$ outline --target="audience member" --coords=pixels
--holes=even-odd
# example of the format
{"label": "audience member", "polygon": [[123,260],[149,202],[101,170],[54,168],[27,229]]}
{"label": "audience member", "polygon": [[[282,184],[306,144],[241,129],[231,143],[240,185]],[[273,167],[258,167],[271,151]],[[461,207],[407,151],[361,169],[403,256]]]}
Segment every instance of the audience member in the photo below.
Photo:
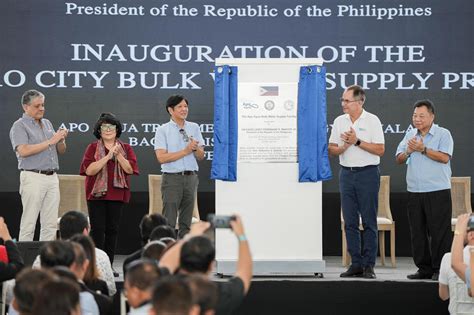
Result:
{"label": "audience member", "polygon": [[73,264],[75,259],[74,250],[72,243],[67,241],[58,240],[45,243],[40,249],[40,260],[42,268],[52,268],[56,266],[64,266],[69,267]]}
{"label": "audience member", "polygon": [[[90,296],[85,298],[81,298],[81,305],[82,313],[89,314],[99,314],[99,305],[98,300],[93,292],[90,292],[83,284],[81,287],[81,281],[84,274],[86,265],[88,262],[85,257],[82,247],[77,243],[58,240],[60,241],[52,241],[47,243],[41,247],[40,252],[41,267],[51,269],[58,266],[66,267],[70,269],[74,275],[76,280],[84,296]],[[106,305],[103,309],[108,310]]]}
{"label": "audience member", "polygon": [[159,279],[153,290],[152,301],[152,307],[149,313],[151,315],[172,315],[176,314],[189,315],[195,315],[199,314],[199,307],[193,303],[192,295],[191,291],[182,278],[174,276],[168,276]]}
{"label": "audience member", "polygon": [[83,248],[79,243],[72,242],[74,250],[75,259],[73,264],[69,267],[76,277],[80,287],[81,292],[89,292],[93,297],[99,308],[100,314],[107,314],[110,309],[112,305],[112,300],[107,296],[93,290],[87,287],[83,281],[86,272],[89,264],[89,260],[87,258]]}
{"label": "audience member", "polygon": [[168,248],[174,244],[176,243],[176,239],[169,237],[163,237],[158,240],[166,244]]}
{"label": "audience member", "polygon": [[108,290],[107,283],[99,278],[99,272],[96,263],[95,246],[91,237],[81,234],[77,234],[70,238],[70,241],[78,243],[83,247],[84,251],[89,262],[86,271],[84,275],[83,280],[86,286],[90,289],[95,292],[100,292],[101,294],[108,295]]}
{"label": "audience member", "polygon": [[[460,313],[467,314],[474,314],[474,299],[468,296],[467,287],[465,283],[459,278],[451,267],[451,253],[446,253],[443,257],[441,262],[439,280],[439,295],[441,299],[445,301],[449,299],[449,305],[448,309],[451,315]],[[469,230],[465,236],[464,243],[463,258],[464,264],[469,265],[470,255],[470,250],[474,245],[474,230],[467,229]]]}
{"label": "audience member", "polygon": [[154,261],[141,259],[134,261],[128,265],[127,273],[125,279],[124,286],[125,290],[124,291],[131,309],[130,314],[147,314],[151,308],[151,303],[152,291],[154,286],[161,274],[161,273],[157,265]]}
{"label": "audience member", "polygon": [[164,243],[160,241],[152,241],[147,244],[143,250],[142,254],[142,258],[150,259],[154,261],[159,261],[162,255],[165,251],[167,247],[168,246]]}
{"label": "audience member", "polygon": [[[167,267],[172,274],[179,268],[180,273],[187,274],[205,274],[210,275],[215,257],[215,249],[211,242],[208,238],[201,236],[204,231],[210,227],[210,224],[206,222],[200,222],[192,225],[189,238],[179,241],[162,256],[159,263],[160,267]],[[232,230],[238,239],[239,248],[236,275],[228,281],[217,283],[218,291],[218,301],[216,309],[216,314],[231,314],[242,302],[250,287],[252,275],[252,260],[248,242],[244,232],[243,225],[240,216],[236,215],[236,219],[230,222]]]}
{"label": "audience member", "polygon": [[14,296],[12,304],[9,310],[9,314],[18,314],[22,315],[31,314],[34,303],[38,293],[42,290],[42,286],[47,282],[52,280],[54,277],[52,273],[46,270],[40,269],[34,269],[26,268],[20,272],[16,278],[16,283],[13,290]]}
{"label": "audience member", "polygon": [[160,214],[154,213],[152,214],[148,214],[143,217],[139,225],[140,232],[142,244],[142,247],[133,253],[126,257],[123,264],[123,268],[124,278],[126,273],[127,265],[133,261],[141,258],[142,254],[143,247],[149,242],[150,235],[153,230],[154,229],[159,226],[164,226],[169,224],[166,218]]}
{"label": "audience member", "polygon": [[454,271],[466,284],[469,296],[473,296],[472,294],[471,285],[474,279],[474,250],[470,248],[469,250],[470,254],[470,261],[467,265],[464,261],[463,256],[463,247],[465,238],[471,238],[474,233],[474,217],[470,217],[470,214],[464,214],[459,216],[456,225],[454,234],[454,238],[452,243],[451,254],[451,264]]}
{"label": "audience member", "polygon": [[[76,234],[89,235],[90,227],[86,216],[84,213],[77,211],[68,211],[60,219],[59,227],[60,239],[67,240]],[[95,248],[96,264],[99,274],[99,278],[106,282],[109,294],[110,297],[115,294],[117,290],[116,289],[115,279],[109,259],[106,253],[102,250],[98,248]],[[41,263],[38,256],[33,265],[34,268],[39,268]]]}
{"label": "audience member", "polygon": [[174,228],[168,225],[161,225],[163,226],[159,226],[154,229],[153,230],[150,235],[150,241],[160,240],[161,238],[168,237],[175,239],[176,239],[176,233]]}
{"label": "audience member", "polygon": [[63,266],[56,266],[49,269],[52,273],[62,279],[66,279],[74,282],[79,285],[80,289],[79,296],[82,314],[97,314],[94,312],[101,312],[94,297],[91,292],[82,289],[81,284],[79,284],[77,278],[75,274],[67,267]]}
{"label": "audience member", "polygon": [[0,238],[3,242],[6,256],[6,260],[0,261],[0,282],[1,282],[15,278],[15,275],[24,267],[24,263],[19,251],[15,243],[13,242],[6,224],[4,221],[3,217],[0,217]]}
{"label": "audience member", "polygon": [[197,304],[199,307],[199,315],[214,315],[217,304],[217,285],[204,275],[189,275],[184,278],[185,283],[188,285],[191,290],[193,298],[194,304]]}
{"label": "audience member", "polygon": [[79,286],[73,281],[63,278],[63,279],[46,282],[38,294],[33,305],[32,315],[74,315],[89,314],[81,311],[79,293]]}

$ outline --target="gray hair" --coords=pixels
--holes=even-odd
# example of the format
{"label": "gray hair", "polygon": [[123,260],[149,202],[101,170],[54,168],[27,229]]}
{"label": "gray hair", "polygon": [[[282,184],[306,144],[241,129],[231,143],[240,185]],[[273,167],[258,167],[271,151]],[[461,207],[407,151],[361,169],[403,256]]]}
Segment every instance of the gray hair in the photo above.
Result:
{"label": "gray hair", "polygon": [[44,94],[36,90],[32,89],[33,90],[29,90],[23,93],[21,100],[23,102],[20,104],[25,105],[29,105],[31,101],[35,98],[40,97],[44,99],[45,98]]}

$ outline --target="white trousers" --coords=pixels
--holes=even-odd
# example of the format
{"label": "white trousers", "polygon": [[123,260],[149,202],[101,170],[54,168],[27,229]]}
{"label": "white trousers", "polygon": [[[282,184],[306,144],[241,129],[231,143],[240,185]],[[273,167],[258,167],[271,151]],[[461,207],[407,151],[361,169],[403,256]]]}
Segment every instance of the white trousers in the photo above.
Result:
{"label": "white trousers", "polygon": [[26,171],[20,172],[20,187],[19,192],[21,196],[23,207],[23,212],[20,225],[19,241],[32,241],[33,239],[38,215],[40,215],[40,222],[41,226],[40,235],[40,241],[47,241],[56,239],[58,212],[60,199],[59,182],[57,174],[47,175]]}

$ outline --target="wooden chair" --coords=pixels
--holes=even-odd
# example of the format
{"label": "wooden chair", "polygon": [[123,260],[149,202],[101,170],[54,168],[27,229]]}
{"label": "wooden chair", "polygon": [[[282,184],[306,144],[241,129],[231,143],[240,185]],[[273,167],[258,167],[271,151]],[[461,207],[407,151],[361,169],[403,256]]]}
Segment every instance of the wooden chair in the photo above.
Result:
{"label": "wooden chair", "polygon": [[[378,212],[377,216],[378,238],[382,266],[385,265],[385,232],[390,231],[390,245],[391,263],[392,267],[396,267],[395,246],[395,222],[392,217],[390,206],[390,176],[381,176],[380,181],[380,186],[378,198]],[[347,242],[344,227],[344,223],[341,209],[341,220],[342,242],[342,262],[344,266],[348,266],[350,262],[350,255],[347,250]],[[362,232],[363,227],[360,220],[359,228]]]}
{"label": "wooden chair", "polygon": [[462,214],[468,213],[472,213],[471,200],[471,177],[451,177],[451,186],[452,208],[452,218],[451,222],[452,226],[452,231],[455,231],[455,226],[457,222],[457,217]]}
{"label": "wooden chair", "polygon": [[[158,175],[148,174],[149,200],[149,214],[156,213],[162,214],[163,208],[163,203],[162,199],[161,190],[162,175]],[[192,223],[200,221],[200,218],[198,206],[197,194],[196,192],[194,205]],[[176,223],[176,228],[178,228],[178,223]]]}
{"label": "wooden chair", "polygon": [[86,196],[85,191],[85,176],[77,175],[58,175],[59,180],[60,196],[60,201],[58,214],[58,218],[62,217],[64,213],[71,210],[75,210],[80,211],[84,213],[88,216],[88,212]]}

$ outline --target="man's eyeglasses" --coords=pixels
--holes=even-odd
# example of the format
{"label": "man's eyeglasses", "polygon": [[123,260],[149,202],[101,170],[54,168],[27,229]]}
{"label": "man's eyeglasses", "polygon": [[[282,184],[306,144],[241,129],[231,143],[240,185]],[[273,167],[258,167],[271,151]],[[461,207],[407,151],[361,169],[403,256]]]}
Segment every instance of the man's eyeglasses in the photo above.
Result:
{"label": "man's eyeglasses", "polygon": [[189,140],[189,137],[184,129],[180,129],[179,131],[182,136],[183,136],[183,140],[186,142],[190,141]]}
{"label": "man's eyeglasses", "polygon": [[340,99],[341,103],[345,104],[355,102],[360,101],[360,99],[353,100],[349,100],[341,98]]}
{"label": "man's eyeglasses", "polygon": [[108,124],[104,124],[100,126],[101,131],[115,131],[117,127],[116,125]]}

